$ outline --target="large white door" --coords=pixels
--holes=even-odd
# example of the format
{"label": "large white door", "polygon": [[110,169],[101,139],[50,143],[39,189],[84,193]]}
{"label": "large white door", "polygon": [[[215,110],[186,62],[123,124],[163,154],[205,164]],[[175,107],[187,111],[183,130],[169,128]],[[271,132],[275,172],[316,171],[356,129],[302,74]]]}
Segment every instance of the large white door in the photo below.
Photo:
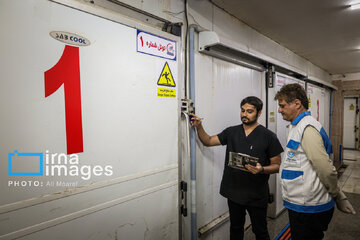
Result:
{"label": "large white door", "polygon": [[346,148],[355,149],[355,142],[356,134],[355,130],[356,124],[356,111],[357,99],[355,98],[344,98],[344,118],[343,139],[343,147]]}
{"label": "large white door", "polygon": [[[204,128],[209,134],[214,135],[219,133],[227,127],[241,124],[240,113],[240,103],[242,99],[248,96],[256,96],[263,100],[264,104],[263,114],[259,120],[261,124],[265,125],[265,82],[264,73],[221,60],[200,54],[196,56],[196,67],[202,71],[197,72],[195,87],[196,113],[200,116],[204,118],[203,123]],[[228,212],[227,200],[219,194],[221,180],[223,174],[225,155],[225,146],[211,147],[205,147],[198,141],[196,153],[197,155],[197,197],[198,229],[213,221],[220,216]],[[204,239],[229,239],[229,224],[224,224],[213,232],[205,236]],[[247,220],[246,225],[251,223]]]}
{"label": "large white door", "polygon": [[[0,0],[0,80],[0,140],[0,193],[0,239],[20,239],[178,239],[178,147],[179,97],[177,91],[181,85],[178,75],[178,39],[150,28],[138,29],[117,23],[118,17],[113,21],[46,0]],[[100,15],[109,13],[86,3],[76,2],[77,6],[94,11]],[[142,43],[148,47],[149,51],[139,47]]]}
{"label": "large white door", "polygon": [[325,130],[328,135],[329,133],[326,128],[325,128],[327,124],[326,121],[329,117],[329,115],[326,116],[325,113],[328,113],[328,109],[325,109],[325,107],[329,107],[329,105],[324,103],[330,100],[326,98],[326,91],[325,89],[312,84],[308,84],[307,87],[307,91],[309,102],[309,112],[310,110],[312,116],[323,125]]}

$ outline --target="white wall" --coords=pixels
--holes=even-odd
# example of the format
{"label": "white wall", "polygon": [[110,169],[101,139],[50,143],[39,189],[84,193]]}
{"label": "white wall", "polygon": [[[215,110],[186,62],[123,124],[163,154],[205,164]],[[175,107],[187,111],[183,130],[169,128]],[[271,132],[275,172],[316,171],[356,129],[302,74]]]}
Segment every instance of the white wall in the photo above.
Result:
{"label": "white wall", "polygon": [[[211,30],[241,44],[245,45],[252,49],[272,58],[287,64],[304,72],[308,75],[326,81],[330,82],[331,78],[329,74],[320,68],[303,58],[253,29],[244,23],[215,6],[209,0],[188,0],[189,10],[189,23],[198,25],[200,30]],[[184,0],[149,0],[145,1],[139,0],[122,0],[122,2],[155,15],[173,22],[184,22]]]}

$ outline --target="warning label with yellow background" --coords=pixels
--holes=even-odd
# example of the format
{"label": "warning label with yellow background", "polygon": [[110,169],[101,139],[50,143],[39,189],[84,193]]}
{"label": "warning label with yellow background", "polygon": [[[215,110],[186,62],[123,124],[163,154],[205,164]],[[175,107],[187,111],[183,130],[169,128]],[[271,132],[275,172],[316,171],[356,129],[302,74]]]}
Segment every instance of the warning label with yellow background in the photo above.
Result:
{"label": "warning label with yellow background", "polygon": [[157,83],[157,85],[167,86],[170,87],[175,87],[176,85],[173,76],[169,67],[168,63],[166,62],[161,73]]}
{"label": "warning label with yellow background", "polygon": [[157,96],[160,97],[172,98],[176,98],[176,90],[174,89],[161,88],[157,88]]}

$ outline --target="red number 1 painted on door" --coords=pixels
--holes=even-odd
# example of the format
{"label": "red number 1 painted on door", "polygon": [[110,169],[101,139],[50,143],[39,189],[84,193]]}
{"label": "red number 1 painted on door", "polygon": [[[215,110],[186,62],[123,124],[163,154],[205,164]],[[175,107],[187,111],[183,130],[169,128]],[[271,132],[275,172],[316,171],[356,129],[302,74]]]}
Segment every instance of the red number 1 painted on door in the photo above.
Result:
{"label": "red number 1 painted on door", "polygon": [[44,73],[45,79],[45,98],[56,92],[64,84],[65,111],[66,129],[67,150],[67,154],[83,152],[82,116],[81,111],[81,95],[80,78],[79,55],[79,48],[67,45],[66,45],[62,55],[57,64]]}

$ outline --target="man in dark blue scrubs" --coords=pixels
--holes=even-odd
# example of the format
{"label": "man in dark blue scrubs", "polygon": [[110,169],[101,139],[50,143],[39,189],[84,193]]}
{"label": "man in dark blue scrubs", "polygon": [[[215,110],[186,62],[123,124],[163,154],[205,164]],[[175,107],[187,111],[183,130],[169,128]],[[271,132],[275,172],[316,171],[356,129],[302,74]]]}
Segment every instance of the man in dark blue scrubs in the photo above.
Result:
{"label": "man in dark blue scrubs", "polygon": [[[261,114],[263,103],[259,98],[251,96],[242,100],[241,105],[241,116],[242,124],[227,128],[217,135],[209,136],[205,131],[202,125],[201,119],[195,115],[192,115],[191,124],[196,127],[200,141],[206,146],[211,146],[226,145],[226,152],[224,170],[220,190],[220,194],[228,199],[228,203],[230,216],[230,240],[239,240],[243,239],[244,233],[244,228],[246,211],[248,212],[252,223],[252,228],[257,240],[269,240],[266,218],[269,193],[268,179],[270,174],[278,172],[281,161],[280,153],[284,151],[280,143],[275,134],[258,123],[258,119]],[[229,152],[245,154],[259,159],[255,167],[248,163],[243,170],[233,168],[228,166],[229,160]]]}

